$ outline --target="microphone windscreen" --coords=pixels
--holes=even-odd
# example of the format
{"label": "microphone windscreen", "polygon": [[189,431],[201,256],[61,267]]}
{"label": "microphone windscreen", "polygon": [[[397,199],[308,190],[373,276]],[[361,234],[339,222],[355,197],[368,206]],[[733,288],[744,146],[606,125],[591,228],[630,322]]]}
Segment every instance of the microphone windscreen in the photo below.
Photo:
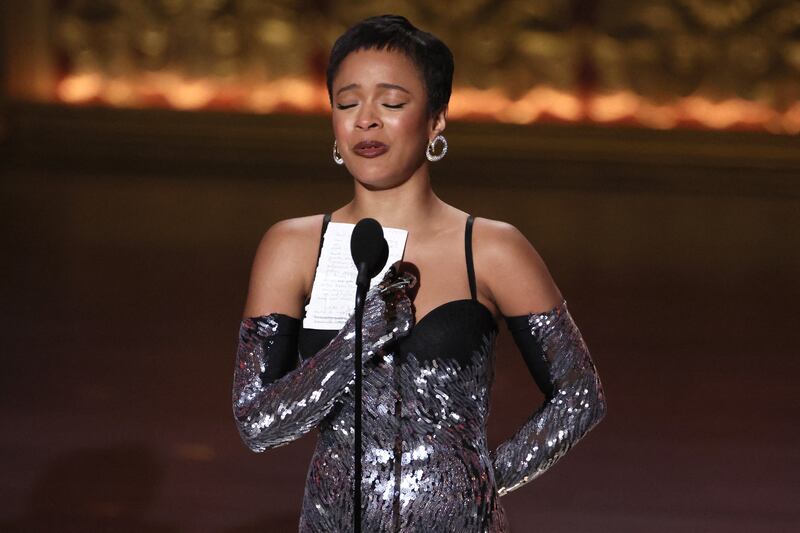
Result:
{"label": "microphone windscreen", "polygon": [[383,235],[383,230],[379,222],[371,218],[364,218],[357,223],[353,230],[351,238],[351,253],[354,262],[357,268],[361,263],[366,263],[369,276],[371,278],[377,275],[385,265],[388,258],[388,246]]}

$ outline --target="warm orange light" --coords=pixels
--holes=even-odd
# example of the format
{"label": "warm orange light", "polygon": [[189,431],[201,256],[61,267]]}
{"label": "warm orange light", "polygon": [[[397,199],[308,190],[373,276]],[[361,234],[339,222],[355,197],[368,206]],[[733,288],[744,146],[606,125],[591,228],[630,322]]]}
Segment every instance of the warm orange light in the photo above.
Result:
{"label": "warm orange light", "polygon": [[102,90],[104,81],[100,75],[96,74],[78,74],[67,77],[58,85],[56,93],[60,101],[67,103],[82,103],[87,102],[99,96]]}
{"label": "warm orange light", "polygon": [[164,96],[167,101],[172,107],[183,110],[200,109],[209,105],[212,100],[219,91],[212,83],[206,80],[184,80],[179,77],[163,75],[154,78],[160,89],[158,92]]}
{"label": "warm orange light", "polygon": [[719,102],[714,102],[695,96],[684,98],[681,102],[681,106],[686,114],[691,117],[701,117],[704,124],[715,129],[726,129],[739,123],[748,124],[764,124],[774,118],[776,112],[758,103],[739,99],[730,99]]}
{"label": "warm orange light", "polygon": [[454,90],[449,104],[448,115],[452,118],[477,117],[493,117],[498,115],[509,105],[509,101],[502,91],[495,89],[481,90],[469,88],[463,88]]}
{"label": "warm orange light", "polygon": [[[579,95],[539,85],[516,99],[511,99],[499,88],[484,89],[454,88],[449,109],[449,117],[455,119],[480,120],[525,124],[551,119],[569,122],[612,123],[628,122],[650,128],[667,129],[685,125],[693,125],[713,129],[750,128],[790,134],[800,133],[800,101],[782,113],[763,103],[739,99],[732,99],[716,102],[698,95],[684,97],[667,104],[657,104],[630,91],[620,91],[608,94]],[[188,80],[175,73],[151,73],[134,80],[109,79],[97,74],[86,73],[67,76],[57,85],[56,96],[59,101],[70,104],[100,102],[119,107],[164,106],[185,110],[226,108],[259,113],[285,112],[312,113],[328,113],[330,108],[325,87],[309,80],[300,78],[286,78],[249,85],[232,81],[206,79]]]}
{"label": "warm orange light", "polygon": [[597,95],[589,102],[588,109],[588,115],[591,120],[599,122],[610,122],[622,120],[629,117],[638,108],[640,100],[635,94],[625,91],[621,91],[616,93],[607,95]]}
{"label": "warm orange light", "polygon": [[792,134],[796,134],[800,133],[800,102],[795,102],[782,117],[782,129],[786,132]]}
{"label": "warm orange light", "polygon": [[249,92],[243,102],[246,109],[262,113],[269,113],[287,106],[291,108],[306,112],[320,113],[328,111],[330,107],[326,89],[305,80],[297,78],[286,78],[258,86]]}
{"label": "warm orange light", "polygon": [[533,88],[520,99],[512,102],[505,111],[499,114],[498,118],[502,121],[521,123],[531,123],[548,114],[565,121],[577,121],[584,118],[584,110],[580,98],[572,94],[547,87],[542,86]]}
{"label": "warm orange light", "polygon": [[132,86],[128,81],[117,79],[112,79],[107,81],[103,93],[105,97],[111,105],[118,106],[124,106],[133,101],[135,94]]}

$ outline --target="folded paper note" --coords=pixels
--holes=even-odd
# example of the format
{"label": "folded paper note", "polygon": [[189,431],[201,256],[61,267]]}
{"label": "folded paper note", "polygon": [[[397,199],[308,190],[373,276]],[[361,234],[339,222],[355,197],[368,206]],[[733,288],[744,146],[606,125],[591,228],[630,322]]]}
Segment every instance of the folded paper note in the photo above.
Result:
{"label": "folded paper note", "polygon": [[[326,230],[313,284],[311,298],[306,308],[306,313],[303,323],[303,328],[337,330],[342,328],[354,310],[356,289],[357,270],[353,261],[350,249],[350,240],[355,224],[329,222]],[[389,247],[388,260],[379,274],[371,279],[370,287],[380,282],[391,265],[403,257],[408,231],[396,228],[383,228],[385,238]]]}

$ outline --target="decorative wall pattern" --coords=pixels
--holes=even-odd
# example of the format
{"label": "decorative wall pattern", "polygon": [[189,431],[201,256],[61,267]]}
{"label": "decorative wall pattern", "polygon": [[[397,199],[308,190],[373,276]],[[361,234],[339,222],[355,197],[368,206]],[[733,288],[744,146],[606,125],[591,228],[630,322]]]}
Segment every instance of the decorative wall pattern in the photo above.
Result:
{"label": "decorative wall pattern", "polygon": [[52,98],[67,103],[101,103],[128,107],[165,106],[186,109],[221,108],[267,113],[281,111],[324,113],[329,107],[324,86],[324,65],[332,42],[348,25],[364,17],[385,12],[399,13],[446,41],[456,55],[456,86],[450,109],[451,118],[484,119],[521,123],[543,120],[628,123],[655,128],[690,127],[756,129],[782,133],[800,133],[800,2],[784,0],[470,0],[429,2],[392,0],[339,2],[320,0],[273,1],[243,0],[63,0],[49,2],[49,44],[58,72]]}

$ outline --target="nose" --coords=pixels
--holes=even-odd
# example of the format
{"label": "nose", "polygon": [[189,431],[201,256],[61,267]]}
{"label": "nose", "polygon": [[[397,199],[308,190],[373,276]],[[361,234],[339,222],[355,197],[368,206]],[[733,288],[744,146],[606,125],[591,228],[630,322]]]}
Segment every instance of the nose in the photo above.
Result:
{"label": "nose", "polygon": [[359,110],[356,122],[356,128],[364,130],[367,130],[380,127],[381,123],[379,118],[370,105],[364,105]]}

